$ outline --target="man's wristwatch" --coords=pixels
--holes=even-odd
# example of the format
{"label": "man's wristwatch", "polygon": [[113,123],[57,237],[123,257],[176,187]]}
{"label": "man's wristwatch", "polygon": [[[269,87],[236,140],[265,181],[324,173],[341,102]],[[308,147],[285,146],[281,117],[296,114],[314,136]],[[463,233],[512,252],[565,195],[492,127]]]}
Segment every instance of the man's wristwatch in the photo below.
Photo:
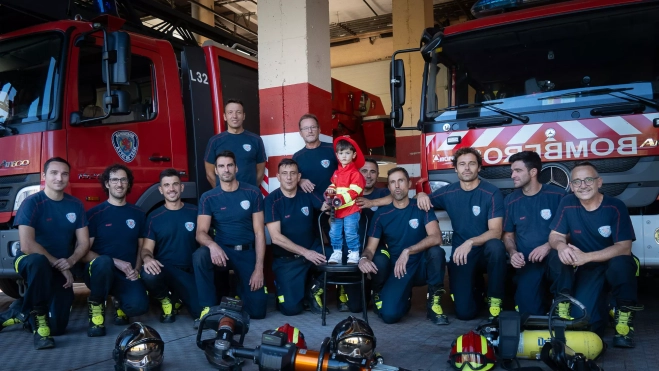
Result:
{"label": "man's wristwatch", "polygon": [[369,259],[365,256],[361,256],[359,260],[361,261],[363,259]]}

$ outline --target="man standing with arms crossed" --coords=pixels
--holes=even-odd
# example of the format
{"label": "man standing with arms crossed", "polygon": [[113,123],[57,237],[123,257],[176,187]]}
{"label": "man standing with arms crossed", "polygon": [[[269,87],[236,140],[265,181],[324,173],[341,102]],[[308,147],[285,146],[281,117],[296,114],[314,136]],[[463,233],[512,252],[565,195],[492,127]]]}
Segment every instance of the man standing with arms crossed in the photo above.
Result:
{"label": "man standing with arms crossed", "polygon": [[68,186],[70,166],[66,160],[55,156],[45,162],[42,177],[45,182],[45,189],[25,199],[18,210],[14,223],[19,229],[20,246],[22,254],[15,258],[14,265],[16,271],[25,280],[27,288],[23,297],[12,304],[8,310],[0,315],[0,330],[9,325],[20,323],[25,320],[25,314],[29,314],[29,320],[34,333],[34,349],[54,348],[55,344],[52,335],[62,335],[67,326],[74,295],[72,286],[74,278],[70,270],[89,250],[89,237],[86,217],[82,203],[77,199],[65,193],[64,189]]}
{"label": "man standing with arms crossed", "polygon": [[486,271],[488,275],[488,287],[487,291],[490,319],[500,315],[504,293],[506,262],[505,248],[501,240],[503,213],[503,198],[498,188],[479,179],[478,175],[482,164],[481,154],[475,149],[470,147],[464,147],[457,150],[452,161],[459,181],[438,189],[428,197],[425,193],[418,193],[417,200],[420,208],[427,210],[436,207],[447,211],[453,227],[452,257],[448,264],[449,272],[450,290],[455,303],[456,317],[462,320],[470,320],[477,316],[482,303],[481,294],[474,289],[475,276]]}
{"label": "man standing with arms crossed", "polygon": [[140,253],[143,242],[145,223],[145,214],[140,208],[127,202],[126,198],[132,187],[134,179],[131,169],[121,164],[115,164],[106,168],[99,178],[104,191],[108,196],[108,200],[94,207],[87,212],[89,223],[91,249],[82,260],[87,263],[85,267],[85,283],[91,291],[88,300],[89,320],[87,333],[89,337],[105,336],[105,300],[110,293],[114,299],[115,312],[114,325],[123,326],[129,324],[129,316],[138,316],[147,312],[149,305],[146,290],[138,275],[142,264]]}
{"label": "man standing with arms crossed", "polygon": [[[248,314],[255,319],[266,318],[267,293],[264,283],[263,269],[265,250],[263,199],[261,192],[257,187],[237,180],[236,175],[240,170],[237,165],[234,154],[229,151],[220,152],[215,160],[215,171],[220,180],[220,186],[203,194],[200,199],[197,221],[197,241],[201,246],[193,255],[193,265],[202,317],[209,311],[210,307],[218,304],[214,276],[215,270],[233,269],[239,278],[238,293]],[[216,232],[214,240],[209,234],[211,225]]]}
{"label": "man standing with arms crossed", "polygon": [[181,199],[181,195],[184,189],[177,170],[171,168],[161,171],[159,190],[165,199],[165,204],[151,213],[146,221],[146,234],[141,254],[144,263],[141,277],[149,293],[161,303],[162,311],[160,321],[164,323],[170,323],[175,321],[174,304],[172,300],[172,296],[180,298],[187,307],[193,318],[198,318],[201,311],[199,304],[192,265],[192,256],[198,245],[196,241],[196,222],[198,210],[196,206],[184,203]]}
{"label": "man standing with arms crossed", "polygon": [[233,99],[229,99],[224,108],[224,118],[227,124],[227,130],[212,137],[207,144],[205,159],[205,167],[207,179],[214,189],[219,183],[219,179],[216,175],[215,170],[215,159],[222,151],[231,151],[236,158],[236,167],[241,170],[235,175],[239,182],[259,187],[264,178],[265,168],[265,163],[267,159],[263,142],[261,137],[244,129],[244,121],[246,116],[243,104],[240,100]]}

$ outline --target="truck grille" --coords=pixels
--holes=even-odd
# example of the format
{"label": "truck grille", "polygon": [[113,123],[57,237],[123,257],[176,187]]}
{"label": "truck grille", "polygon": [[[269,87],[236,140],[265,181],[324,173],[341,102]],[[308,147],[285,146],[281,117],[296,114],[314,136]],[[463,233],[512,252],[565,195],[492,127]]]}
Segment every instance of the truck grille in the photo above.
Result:
{"label": "truck grille", "polygon": [[[614,173],[627,171],[633,168],[637,164],[641,157],[632,157],[630,158],[600,159],[590,160],[588,161],[597,167],[599,173]],[[479,176],[485,179],[500,179],[509,178],[511,174],[510,167],[508,164],[503,166],[486,166],[482,167],[479,173]],[[580,161],[565,161],[560,163],[571,171]]]}
{"label": "truck grille", "polygon": [[4,184],[21,183],[25,182],[27,178],[30,175],[20,174],[18,175],[14,175],[2,177],[0,177],[0,184]]}

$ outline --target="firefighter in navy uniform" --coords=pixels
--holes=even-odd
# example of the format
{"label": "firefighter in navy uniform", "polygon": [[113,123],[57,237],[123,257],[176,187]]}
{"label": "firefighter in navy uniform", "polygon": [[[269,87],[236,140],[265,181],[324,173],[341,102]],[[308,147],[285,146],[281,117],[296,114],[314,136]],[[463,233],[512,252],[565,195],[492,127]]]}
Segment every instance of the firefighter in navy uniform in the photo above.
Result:
{"label": "firefighter in navy uniform", "polygon": [[[240,171],[236,164],[235,155],[228,150],[219,154],[215,160],[215,171],[220,180],[220,186],[203,194],[200,199],[197,221],[197,242],[202,246],[193,253],[193,265],[202,317],[219,302],[214,281],[215,270],[233,269],[239,281],[237,289],[245,310],[251,318],[258,319],[266,318],[267,293],[264,283],[263,269],[265,250],[265,241],[263,203],[263,196],[258,188],[250,184],[238,181],[235,174]],[[215,231],[215,239],[209,236],[211,225]]]}
{"label": "firefighter in navy uniform", "polygon": [[[552,276],[547,263],[549,259],[548,255],[555,255],[556,251],[551,249],[548,241],[550,231],[549,226],[552,218],[556,213],[558,206],[565,193],[563,189],[551,185],[538,183],[538,178],[542,165],[540,156],[536,152],[530,151],[525,151],[514,154],[509,160],[511,166],[511,174],[516,190],[504,199],[505,214],[503,228],[503,241],[510,257],[511,265],[517,270],[515,279],[517,286],[515,297],[515,302],[519,313],[534,315],[544,315],[548,312],[544,301],[546,289],[546,283],[554,282],[556,277]],[[568,303],[559,303],[559,315],[564,318],[570,317],[567,311]]]}
{"label": "firefighter in navy uniform", "polygon": [[85,282],[90,291],[88,302],[89,319],[87,335],[91,337],[105,336],[105,300],[110,293],[114,299],[114,325],[123,326],[129,324],[129,317],[142,315],[148,311],[149,303],[145,287],[139,277],[142,261],[140,253],[145,231],[145,214],[140,208],[127,202],[126,198],[133,185],[134,177],[131,170],[124,165],[115,164],[106,168],[99,178],[104,191],[108,196],[108,200],[87,211],[91,249],[81,261],[86,262],[85,271]]}
{"label": "firefighter in navy uniform", "polygon": [[[394,199],[393,204],[378,208],[373,217],[374,221],[369,228],[369,239],[359,262],[359,268],[365,274],[370,273],[378,314],[385,323],[394,323],[399,321],[409,309],[412,287],[428,285],[427,316],[435,324],[448,324],[448,320],[441,307],[440,298],[443,287],[445,252],[439,245],[441,241],[441,232],[434,212],[421,211],[414,200],[410,200],[408,194],[410,184],[409,175],[405,169],[398,167],[388,171],[389,190]],[[388,247],[386,255],[378,248],[380,239],[384,239]]]}
{"label": "firefighter in navy uniform", "polygon": [[284,159],[279,163],[277,178],[280,183],[280,188],[269,194],[265,200],[265,222],[272,239],[274,260],[272,266],[275,276],[279,309],[283,315],[295,315],[301,313],[304,309],[304,300],[306,295],[309,300],[310,310],[315,313],[322,313],[324,306],[322,302],[322,284],[315,280],[309,289],[305,289],[309,270],[313,266],[327,263],[327,257],[323,251],[319,239],[314,235],[313,227],[316,223],[313,209],[328,209],[328,205],[313,193],[304,193],[297,188],[301,175],[298,170],[297,163],[290,159]]}
{"label": "firefighter in navy uniform", "polygon": [[68,324],[70,311],[74,298],[72,285],[74,280],[71,270],[79,259],[85,255],[89,248],[89,238],[86,217],[82,203],[77,199],[65,193],[64,189],[68,186],[70,166],[63,158],[55,157],[45,161],[42,177],[45,181],[45,189],[25,199],[17,212],[14,225],[18,226],[21,250],[22,254],[14,260],[15,271],[25,280],[27,287],[23,297],[14,302],[7,311],[0,314],[0,330],[11,325],[22,323],[27,314],[34,333],[34,349],[52,348],[56,345],[51,335],[62,335]]}
{"label": "firefighter in navy uniform", "polygon": [[198,245],[196,239],[196,222],[198,211],[197,206],[184,203],[181,199],[181,195],[184,190],[184,186],[181,182],[178,171],[172,168],[161,171],[159,190],[166,200],[164,205],[150,213],[146,223],[146,235],[141,254],[143,261],[141,277],[149,293],[161,303],[162,311],[160,321],[164,323],[175,322],[176,303],[174,298],[180,298],[187,307],[193,318],[198,318],[201,313],[192,265],[192,256]]}
{"label": "firefighter in navy uniform", "polygon": [[242,170],[235,175],[239,182],[259,187],[264,177],[266,157],[265,148],[261,137],[244,129],[243,125],[246,116],[243,104],[240,100],[233,99],[229,99],[225,105],[223,114],[227,125],[227,130],[220,133],[212,137],[208,142],[205,153],[205,167],[207,179],[213,188],[217,187],[220,183],[215,171],[215,159],[222,151],[231,151],[236,156],[236,166]]}
{"label": "firefighter in navy uniform", "polygon": [[321,142],[319,138],[320,132],[320,128],[316,116],[312,114],[304,114],[299,121],[299,126],[300,134],[305,143],[305,147],[296,152],[292,157],[298,164],[301,177],[299,184],[300,188],[306,193],[314,193],[318,198],[323,199],[325,190],[331,183],[331,178],[338,165],[337,159],[332,143],[327,143]]}
{"label": "firefighter in navy uniform", "polygon": [[504,291],[506,264],[506,250],[501,240],[503,212],[503,198],[498,188],[479,179],[478,174],[482,164],[482,157],[476,149],[464,146],[455,152],[452,162],[460,181],[438,189],[429,196],[423,193],[417,194],[418,205],[427,211],[433,206],[447,211],[453,227],[452,256],[448,264],[450,288],[455,305],[456,317],[462,320],[469,320],[476,317],[481,307],[481,293],[475,287],[476,275],[486,271],[488,276],[488,285],[487,292],[490,318],[497,317],[501,310]]}
{"label": "firefighter in navy uniform", "polygon": [[[603,183],[594,165],[588,162],[582,162],[573,168],[571,175],[571,188],[574,193],[564,197],[550,226],[549,244],[558,252],[558,258],[549,261],[556,271],[560,271],[555,294],[564,293],[573,294],[576,299],[583,303],[590,316],[591,330],[600,334],[604,329],[607,317],[606,292],[610,289],[613,298],[616,302],[614,347],[631,348],[635,346],[633,322],[634,312],[642,309],[637,303],[637,274],[639,267],[638,261],[631,253],[632,242],[635,238],[634,230],[625,204],[618,199],[603,195],[599,191]],[[570,234],[570,244],[565,238]]]}

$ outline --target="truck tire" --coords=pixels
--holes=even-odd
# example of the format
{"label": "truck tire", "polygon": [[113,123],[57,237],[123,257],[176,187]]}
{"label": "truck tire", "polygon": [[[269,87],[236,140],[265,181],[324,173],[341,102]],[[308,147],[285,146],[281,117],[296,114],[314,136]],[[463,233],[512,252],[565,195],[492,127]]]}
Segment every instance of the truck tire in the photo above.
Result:
{"label": "truck tire", "polygon": [[11,297],[16,299],[20,298],[19,289],[18,290],[18,285],[15,279],[3,278],[5,279],[0,279],[0,290],[7,295]]}

